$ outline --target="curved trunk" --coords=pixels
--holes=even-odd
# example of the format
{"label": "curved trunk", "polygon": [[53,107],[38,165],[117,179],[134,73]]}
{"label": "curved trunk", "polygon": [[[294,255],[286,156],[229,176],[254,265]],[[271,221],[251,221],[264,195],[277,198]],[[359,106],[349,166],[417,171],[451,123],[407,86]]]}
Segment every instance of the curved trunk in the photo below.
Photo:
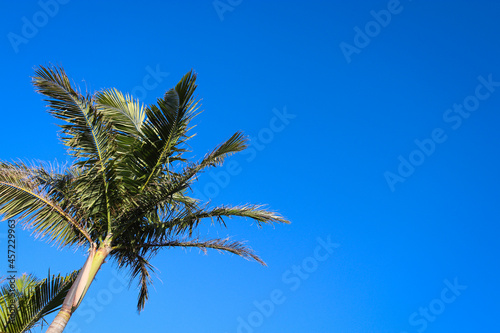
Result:
{"label": "curved trunk", "polygon": [[111,252],[111,248],[108,242],[105,242],[97,251],[95,244],[91,247],[89,255],[77,278],[65,298],[63,305],[54,319],[45,333],[62,333],[71,316],[80,304],[89,287],[108,254]]}

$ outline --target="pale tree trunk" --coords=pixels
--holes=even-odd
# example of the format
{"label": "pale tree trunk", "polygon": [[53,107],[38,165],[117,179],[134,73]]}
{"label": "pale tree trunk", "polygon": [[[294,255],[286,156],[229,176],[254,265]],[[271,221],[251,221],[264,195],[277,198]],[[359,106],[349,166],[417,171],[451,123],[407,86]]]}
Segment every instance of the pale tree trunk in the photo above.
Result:
{"label": "pale tree trunk", "polygon": [[109,242],[105,241],[103,245],[97,250],[95,244],[92,245],[89,255],[84,265],[78,274],[77,278],[68,292],[65,298],[63,305],[47,330],[46,333],[61,333],[65,328],[71,316],[80,304],[94,278],[107,256],[111,252],[111,248]]}

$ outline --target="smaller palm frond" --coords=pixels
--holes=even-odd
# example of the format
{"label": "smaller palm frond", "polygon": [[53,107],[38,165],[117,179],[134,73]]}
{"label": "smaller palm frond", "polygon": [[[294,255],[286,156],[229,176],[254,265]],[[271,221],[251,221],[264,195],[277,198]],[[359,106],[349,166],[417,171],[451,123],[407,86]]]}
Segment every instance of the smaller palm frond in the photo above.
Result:
{"label": "smaller palm frond", "polygon": [[58,310],[61,306],[67,293],[77,276],[78,271],[75,271],[65,276],[57,275],[50,275],[50,270],[48,277],[40,281],[32,275],[24,275],[15,280],[15,289],[11,291],[11,286],[7,284],[0,287],[0,332],[13,333],[30,332],[35,327],[43,324],[44,317]]}
{"label": "smaller palm frond", "polygon": [[180,177],[182,179],[181,183],[188,182],[194,178],[197,174],[207,167],[211,167],[215,166],[222,165],[225,159],[235,153],[242,151],[248,147],[246,137],[240,132],[236,132],[238,133],[233,134],[230,138],[218,146],[211,152],[204,157],[201,161],[195,164],[188,167],[183,173]]}

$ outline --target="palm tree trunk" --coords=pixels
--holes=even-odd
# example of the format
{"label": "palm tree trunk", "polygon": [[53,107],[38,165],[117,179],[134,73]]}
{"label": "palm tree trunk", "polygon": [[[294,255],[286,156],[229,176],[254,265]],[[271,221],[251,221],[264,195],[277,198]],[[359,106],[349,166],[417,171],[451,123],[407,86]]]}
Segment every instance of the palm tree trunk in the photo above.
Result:
{"label": "palm tree trunk", "polygon": [[46,333],[62,333],[75,310],[77,309],[100,268],[108,254],[112,251],[109,242],[105,241],[103,245],[96,251],[94,243],[88,257],[84,265],[80,271],[77,278],[65,298],[63,305],[47,330]]}

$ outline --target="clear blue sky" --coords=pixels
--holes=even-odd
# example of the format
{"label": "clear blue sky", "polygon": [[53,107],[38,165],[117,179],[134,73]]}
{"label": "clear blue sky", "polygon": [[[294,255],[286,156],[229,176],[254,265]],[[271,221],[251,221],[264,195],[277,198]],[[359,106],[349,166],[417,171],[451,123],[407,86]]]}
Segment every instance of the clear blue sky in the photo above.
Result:
{"label": "clear blue sky", "polygon": [[[115,276],[115,266],[106,264],[65,332],[146,331],[173,332],[345,332],[390,333],[499,331],[498,313],[500,182],[499,140],[500,136],[500,68],[499,27],[500,3],[493,1],[262,1],[230,0],[210,1],[61,1],[3,1],[1,5],[2,99],[1,160],[67,160],[63,146],[58,142],[57,127],[30,83],[34,65],[61,64],[77,83],[92,90],[113,86],[152,103],[192,68],[199,74],[199,94],[205,111],[195,120],[197,136],[191,141],[195,159],[240,129],[253,138],[250,150],[231,159],[232,165],[202,176],[196,190],[200,197],[210,198],[214,204],[266,203],[292,220],[292,225],[260,229],[247,220],[230,220],[227,229],[201,229],[201,235],[231,236],[246,241],[269,263],[267,268],[230,255],[176,250],[162,251],[152,262],[160,272],[144,312],[138,315],[135,309],[137,290],[121,285],[122,272]],[[66,273],[81,266],[85,259],[82,252],[61,251],[18,231],[18,271],[35,273],[42,278],[50,271]],[[1,273],[6,269],[6,257],[0,261]],[[8,226],[2,222],[1,231],[4,236]]]}

